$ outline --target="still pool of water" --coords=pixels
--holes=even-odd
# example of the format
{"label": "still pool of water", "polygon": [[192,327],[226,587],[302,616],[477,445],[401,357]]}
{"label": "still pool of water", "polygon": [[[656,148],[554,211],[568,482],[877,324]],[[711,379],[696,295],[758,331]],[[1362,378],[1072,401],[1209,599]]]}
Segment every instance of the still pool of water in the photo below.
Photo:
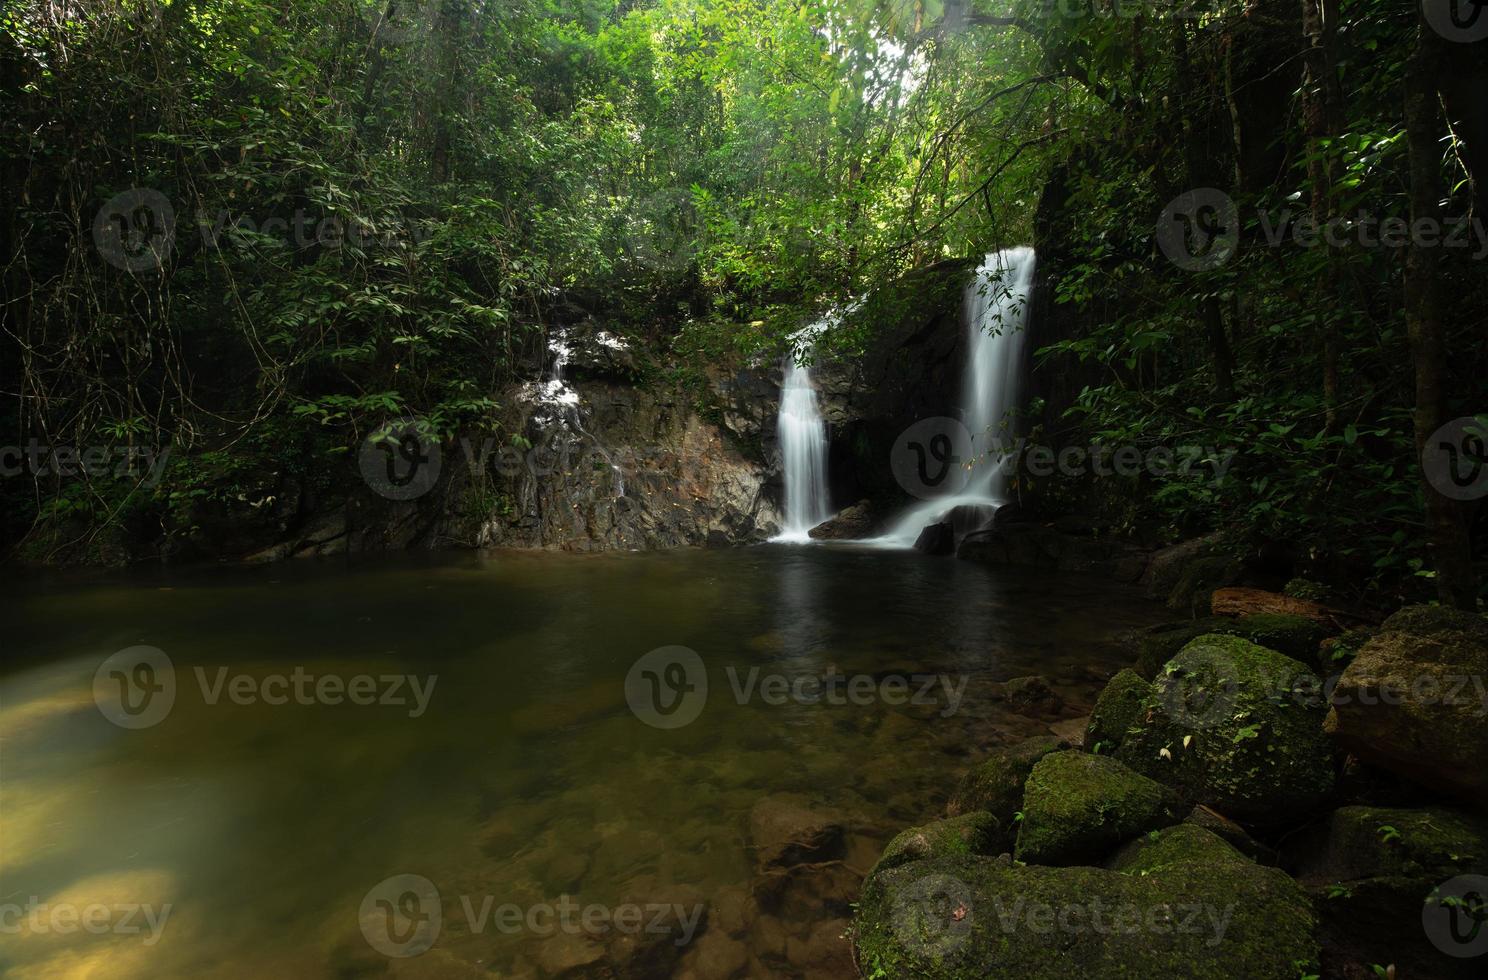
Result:
{"label": "still pool of water", "polygon": [[[588,556],[536,553],[406,557],[353,564],[52,575],[11,582],[11,641],[0,668],[0,974],[9,977],[581,977],[854,976],[844,934],[857,884],[894,832],[939,815],[958,776],[990,746],[1047,731],[1050,721],[1086,714],[1104,678],[1124,664],[1114,635],[1158,620],[1161,611],[1132,592],[1106,583],[873,549],[766,546],[744,549]],[[760,844],[805,809],[841,832],[794,870],[760,867]],[[115,725],[122,703],[137,682],[158,686],[168,672],[176,684],[168,712],[147,728]],[[996,682],[1031,674],[1044,675],[1066,704],[1034,718],[1012,711]],[[680,667],[626,680],[643,654],[672,645],[692,649],[704,665],[706,698]],[[159,672],[95,676],[106,657],[143,644],[170,658]],[[647,930],[661,905],[686,909],[661,940]],[[825,676],[866,678],[827,686],[832,698],[811,697]],[[920,677],[937,680],[923,700]]]}

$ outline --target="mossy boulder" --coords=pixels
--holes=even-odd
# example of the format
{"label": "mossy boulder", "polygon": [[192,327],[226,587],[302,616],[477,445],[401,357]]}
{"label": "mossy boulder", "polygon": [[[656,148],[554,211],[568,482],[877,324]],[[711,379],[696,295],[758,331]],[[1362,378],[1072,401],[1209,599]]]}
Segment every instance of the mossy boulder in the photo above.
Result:
{"label": "mossy boulder", "polygon": [[1164,669],[1144,703],[1138,725],[1127,735],[1115,756],[1131,768],[1176,789],[1187,802],[1203,804],[1246,826],[1273,826],[1300,821],[1327,799],[1334,786],[1332,747],[1321,726],[1325,713],[1321,680],[1304,665],[1277,652],[1233,636],[1209,635],[1192,640]]}
{"label": "mossy boulder", "polygon": [[1330,630],[1308,617],[1270,613],[1257,613],[1237,618],[1211,617],[1156,626],[1139,635],[1136,670],[1144,678],[1152,679],[1190,641],[1204,635],[1222,635],[1237,636],[1285,654],[1310,666],[1318,666],[1320,645],[1329,636]]}
{"label": "mossy boulder", "polygon": [[972,812],[903,831],[891,840],[874,868],[875,872],[925,858],[976,854],[993,855],[1006,851],[1011,841],[1011,835],[992,814],[985,811]]}
{"label": "mossy boulder", "polygon": [[1188,563],[1167,599],[1167,608],[1193,616],[1206,616],[1211,613],[1210,600],[1215,589],[1233,585],[1242,579],[1245,564],[1239,559],[1231,555],[1215,554],[1196,558]]}
{"label": "mossy boulder", "polygon": [[1488,807],[1488,738],[1484,732],[1488,709],[1488,619],[1468,613],[1435,607],[1409,607],[1386,620],[1378,634],[1363,645],[1336,683],[1328,726],[1341,744],[1364,761],[1483,807]]}
{"label": "mossy boulder", "polygon": [[870,876],[861,895],[852,935],[858,965],[862,976],[924,980],[983,980],[988,977],[1042,980],[1095,977],[1128,980],[1174,977],[1213,980],[1242,976],[1256,980],[1292,980],[1316,969],[1313,911],[1304,892],[1285,873],[1253,864],[1212,834],[1197,827],[1179,825],[1130,845],[1112,868],[1019,866],[1005,857],[943,857],[911,862]]}
{"label": "mossy boulder", "polygon": [[1112,678],[1100,695],[1090,717],[1084,736],[1083,744],[1087,751],[1094,753],[1110,753],[1120,745],[1126,733],[1137,721],[1144,701],[1151,691],[1151,684],[1133,670],[1125,669]]}
{"label": "mossy boulder", "polygon": [[[1488,819],[1445,808],[1394,808],[1351,806],[1338,809],[1318,832],[1298,840],[1296,874],[1313,898],[1321,921],[1326,960],[1341,976],[1374,963],[1395,963],[1403,976],[1482,977],[1483,957],[1459,958],[1446,955],[1438,943],[1450,945],[1450,928],[1438,928],[1434,944],[1427,909],[1445,883],[1488,874]],[[1488,886],[1488,878],[1479,878],[1481,885]]]}
{"label": "mossy boulder", "polygon": [[1282,613],[1255,613],[1237,619],[1231,628],[1222,632],[1241,637],[1255,644],[1275,650],[1314,668],[1319,664],[1319,651],[1321,643],[1335,631],[1307,617]]}
{"label": "mossy boulder", "polygon": [[1049,754],[1036,764],[1026,784],[1021,821],[1018,826],[1015,855],[1018,860],[1033,864],[1061,865],[1097,862],[1122,843],[1144,833],[1179,822],[1180,818],[1176,796],[1160,783],[1134,772],[1112,758],[1071,751]]}
{"label": "mossy boulder", "polygon": [[1216,633],[1223,634],[1234,625],[1235,620],[1222,617],[1207,617],[1200,619],[1161,624],[1145,630],[1136,636],[1137,660],[1134,669],[1143,678],[1149,680],[1155,678],[1162,668],[1190,642],[1200,636]]}
{"label": "mossy boulder", "polygon": [[980,810],[989,812],[1005,827],[1011,826],[1014,815],[1020,806],[1025,783],[1036,762],[1050,753],[1067,747],[1067,743],[1055,736],[1038,736],[1014,745],[995,748],[979,765],[964,776],[947,804],[947,815],[952,817]]}
{"label": "mossy boulder", "polygon": [[1488,818],[1449,808],[1399,808],[1352,806],[1337,809],[1328,820],[1326,838],[1322,846],[1308,847],[1308,858],[1298,875],[1311,880],[1349,881],[1364,878],[1397,876],[1418,877],[1436,882],[1460,874],[1488,874]]}

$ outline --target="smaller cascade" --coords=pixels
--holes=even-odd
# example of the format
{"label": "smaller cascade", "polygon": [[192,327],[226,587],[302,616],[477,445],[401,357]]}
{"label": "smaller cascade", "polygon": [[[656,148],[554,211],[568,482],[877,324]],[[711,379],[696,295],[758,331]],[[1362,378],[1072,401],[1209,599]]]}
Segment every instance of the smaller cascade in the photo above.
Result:
{"label": "smaller cascade", "polygon": [[[581,420],[579,392],[564,378],[564,370],[572,356],[573,351],[567,331],[560,329],[553,332],[547,347],[552,357],[552,366],[547,379],[542,382],[530,382],[526,387],[526,396],[540,407],[535,414],[544,428],[563,427],[589,440],[606,461],[614,476],[613,496],[617,498],[625,496],[624,473],[603,444],[584,428]],[[623,347],[623,342],[601,331],[597,342],[619,349]]]}
{"label": "smaller cascade", "polygon": [[833,516],[827,480],[828,441],[825,422],[821,414],[817,392],[809,367],[800,364],[800,358],[810,351],[816,337],[830,322],[824,320],[806,328],[792,338],[792,346],[785,356],[777,429],[785,483],[784,528],[775,541],[797,543],[810,542],[809,531]]}

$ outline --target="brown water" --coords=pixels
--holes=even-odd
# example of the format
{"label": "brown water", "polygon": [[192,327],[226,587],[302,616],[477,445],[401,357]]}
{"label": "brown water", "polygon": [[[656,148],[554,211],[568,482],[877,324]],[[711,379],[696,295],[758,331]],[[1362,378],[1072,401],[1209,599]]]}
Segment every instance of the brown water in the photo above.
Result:
{"label": "brown water", "polygon": [[[606,977],[601,959],[629,977],[853,976],[843,934],[858,882],[892,833],[938,815],[956,779],[988,746],[1047,731],[1050,719],[1014,715],[993,682],[1034,673],[1050,678],[1071,717],[1087,712],[1103,678],[1124,664],[1110,638],[1160,614],[1129,591],[1088,579],[995,569],[899,551],[769,546],[748,549],[592,556],[528,553],[389,560],[376,563],[45,577],[10,583],[12,639],[0,672],[0,974],[10,977]],[[773,804],[828,806],[845,836],[833,854],[783,876],[758,874],[750,813],[770,798]],[[625,680],[640,656],[666,645],[692,648],[706,665],[708,694],[695,721],[667,730],[643,721],[678,718],[630,708]],[[330,704],[330,696],[274,705],[216,688],[221,667],[246,690],[284,694],[265,679],[412,675],[428,697],[421,713],[408,685],[359,692],[404,703]],[[106,657],[143,643],[164,652],[177,680],[173,704],[158,724],[132,729],[113,723],[129,683],[159,683],[160,674],[106,671],[95,696],[94,677]],[[707,908],[707,919],[657,935],[528,914],[568,901],[614,909],[658,905]],[[751,668],[786,677],[871,674],[874,693],[840,704],[735,696]],[[883,677],[914,674],[966,685],[959,703],[937,685],[932,704],[887,704]],[[413,935],[404,953],[433,944],[423,955],[389,957],[373,946]],[[506,904],[523,919],[502,929],[480,913]],[[681,675],[658,668],[655,682],[668,705]],[[397,875],[422,875],[439,895],[409,887]]]}

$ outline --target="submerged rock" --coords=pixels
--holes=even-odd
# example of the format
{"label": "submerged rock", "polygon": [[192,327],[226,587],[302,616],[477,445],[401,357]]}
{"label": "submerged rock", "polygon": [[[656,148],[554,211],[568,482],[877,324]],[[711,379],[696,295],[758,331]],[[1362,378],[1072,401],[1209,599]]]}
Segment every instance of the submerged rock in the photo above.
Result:
{"label": "submerged rock", "polygon": [[1040,524],[998,520],[993,527],[966,533],[958,545],[957,556],[962,559],[997,565],[1037,567],[1100,575],[1122,582],[1136,582],[1147,567],[1149,552],[1133,544],[1108,537],[1092,537],[1080,534],[1071,534]]}
{"label": "submerged rock", "polygon": [[1041,736],[1028,739],[1015,745],[996,748],[974,769],[964,776],[947,804],[947,815],[952,817],[980,810],[990,812],[1004,828],[1012,826],[1013,818],[1020,806],[1026,781],[1035,764],[1043,757],[1068,745],[1054,736]]}
{"label": "submerged rock", "polygon": [[1015,858],[1026,863],[1056,865],[1095,862],[1125,841],[1142,834],[1180,821],[1176,797],[1165,787],[1110,758],[1071,751],[1051,754],[1038,761],[1027,780],[1016,844]]}
{"label": "submerged rock", "polygon": [[1297,884],[1279,870],[1258,867],[1213,834],[1192,825],[1180,825],[1128,846],[1110,868],[1018,866],[1007,860],[978,856],[929,858],[876,873],[866,883],[855,922],[854,943],[862,975],[923,980],[984,980],[989,977],[1040,980],[1104,977],[1291,980],[1310,971],[1317,959],[1311,904]]}
{"label": "submerged rock", "polygon": [[1152,690],[1151,684],[1130,668],[1118,673],[1107,685],[1100,695],[1090,717],[1084,736],[1084,748],[1093,753],[1112,752],[1121,744],[1126,734],[1137,722],[1144,702]]}
{"label": "submerged rock", "polygon": [[1191,641],[1163,670],[1142,706],[1138,724],[1124,739],[1115,756],[1133,769],[1177,789],[1187,802],[1203,804],[1246,826],[1272,826],[1301,821],[1327,798],[1334,785],[1332,747],[1321,726],[1326,709],[1321,696],[1322,682],[1302,663],[1237,637],[1207,635]]}
{"label": "submerged rock", "polygon": [[1064,703],[1062,697],[1051,688],[1047,679],[1041,676],[1034,675],[1010,679],[1002,684],[1002,692],[1010,709],[1020,714],[1038,716],[1055,716],[1062,710]]}
{"label": "submerged rock", "polygon": [[761,799],[751,810],[750,819],[751,838],[757,870],[763,871],[840,858],[844,848],[844,827],[840,815],[819,806],[802,797],[790,794],[782,794]]}
{"label": "submerged rock", "polygon": [[1362,759],[1416,781],[1443,788],[1457,796],[1488,807],[1488,737],[1484,736],[1488,702],[1488,619],[1468,613],[1435,607],[1409,607],[1386,620],[1378,635],[1367,641],[1343,672],[1334,691],[1328,727],[1345,747]]}

